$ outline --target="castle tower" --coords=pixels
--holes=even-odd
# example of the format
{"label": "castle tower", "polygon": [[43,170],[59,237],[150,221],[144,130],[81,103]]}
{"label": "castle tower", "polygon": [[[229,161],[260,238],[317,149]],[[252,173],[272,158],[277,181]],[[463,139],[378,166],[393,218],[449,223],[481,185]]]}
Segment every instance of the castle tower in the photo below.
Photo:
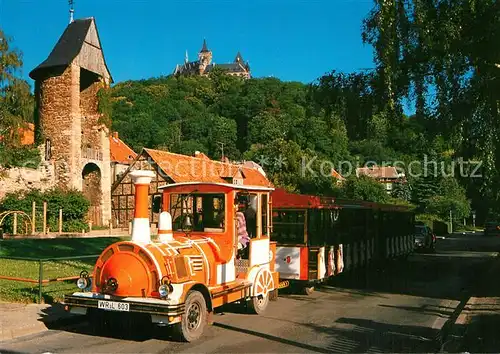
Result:
{"label": "castle tower", "polygon": [[111,177],[109,136],[109,129],[101,121],[101,115],[98,109],[98,92],[102,89],[108,89],[112,79],[105,61],[94,17],[74,20],[68,26],[46,60],[39,65],[29,74],[35,81],[36,117],[36,140],[45,145],[45,160],[53,164],[55,168],[57,185],[62,188],[81,190],[91,202],[90,218],[96,225],[106,225],[111,218]]}
{"label": "castle tower", "polygon": [[198,55],[200,65],[199,66],[200,74],[203,75],[208,65],[210,65],[212,61],[212,51],[208,50],[208,49],[206,41],[204,39],[202,48],[200,51]]}

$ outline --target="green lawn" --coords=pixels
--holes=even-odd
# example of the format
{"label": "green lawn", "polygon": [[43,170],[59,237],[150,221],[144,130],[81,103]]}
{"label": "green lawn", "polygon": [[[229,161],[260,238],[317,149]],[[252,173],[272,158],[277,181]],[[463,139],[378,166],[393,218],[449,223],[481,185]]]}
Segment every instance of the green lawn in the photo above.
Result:
{"label": "green lawn", "polygon": [[[103,249],[112,243],[122,240],[128,240],[129,238],[108,237],[110,238],[95,238],[37,239],[0,240],[0,256],[40,258],[66,257],[92,255],[99,255]],[[78,275],[83,270],[92,271],[96,258],[80,260],[56,260],[43,262],[43,279],[48,279],[66,277]],[[6,280],[0,280],[0,300],[22,302],[36,302],[38,298],[38,284]],[[38,261],[10,260],[0,258],[0,275],[14,277],[20,277],[38,280],[39,272],[39,265]],[[66,281],[47,284],[42,287],[42,301],[48,303],[61,300],[65,294],[76,290],[75,281]]]}

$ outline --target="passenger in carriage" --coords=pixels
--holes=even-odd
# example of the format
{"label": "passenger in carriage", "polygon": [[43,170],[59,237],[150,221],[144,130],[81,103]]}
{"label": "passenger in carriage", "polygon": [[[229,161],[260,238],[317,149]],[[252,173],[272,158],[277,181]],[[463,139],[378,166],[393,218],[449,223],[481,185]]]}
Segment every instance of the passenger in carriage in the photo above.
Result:
{"label": "passenger in carriage", "polygon": [[250,239],[247,230],[245,215],[242,210],[245,210],[245,204],[241,204],[237,199],[235,204],[236,214],[236,227],[238,238],[238,258],[248,258],[248,246]]}
{"label": "passenger in carriage", "polygon": [[249,237],[252,238],[256,237],[257,224],[256,217],[256,211],[253,206],[251,202],[247,198],[244,203],[245,203],[244,215],[245,215],[247,230]]}

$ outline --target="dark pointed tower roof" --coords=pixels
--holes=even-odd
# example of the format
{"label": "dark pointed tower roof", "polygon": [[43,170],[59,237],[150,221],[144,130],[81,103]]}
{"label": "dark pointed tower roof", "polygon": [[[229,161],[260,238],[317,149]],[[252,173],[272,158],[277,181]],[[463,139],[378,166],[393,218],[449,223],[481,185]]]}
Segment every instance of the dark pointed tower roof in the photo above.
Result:
{"label": "dark pointed tower roof", "polygon": [[244,62],[241,54],[238,50],[238,52],[235,58],[234,62],[237,63],[238,63],[238,62],[243,64],[243,62]]}
{"label": "dark pointed tower roof", "polygon": [[102,58],[106,73],[100,72],[98,74],[108,74],[112,82],[113,81],[103,55],[98,32],[95,26],[95,20],[92,18],[77,19],[69,24],[61,36],[47,59],[30,72],[29,76],[35,80],[38,78],[39,74],[47,69],[58,67],[64,67],[70,65],[73,61],[80,53],[83,47],[88,39],[89,33],[95,31],[95,35],[97,38],[97,43],[92,43],[93,46],[98,48],[102,55]]}
{"label": "dark pointed tower roof", "polygon": [[200,52],[201,53],[205,52],[209,52],[206,41],[206,39],[204,39],[202,48]]}

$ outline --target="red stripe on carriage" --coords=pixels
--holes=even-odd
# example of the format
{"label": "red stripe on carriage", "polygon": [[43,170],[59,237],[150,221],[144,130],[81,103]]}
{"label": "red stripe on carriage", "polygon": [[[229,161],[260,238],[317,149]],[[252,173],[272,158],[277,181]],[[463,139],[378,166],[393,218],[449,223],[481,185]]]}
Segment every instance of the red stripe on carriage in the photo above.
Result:
{"label": "red stripe on carriage", "polygon": [[308,248],[306,247],[301,247],[300,250],[300,275],[299,279],[302,280],[308,280]]}

